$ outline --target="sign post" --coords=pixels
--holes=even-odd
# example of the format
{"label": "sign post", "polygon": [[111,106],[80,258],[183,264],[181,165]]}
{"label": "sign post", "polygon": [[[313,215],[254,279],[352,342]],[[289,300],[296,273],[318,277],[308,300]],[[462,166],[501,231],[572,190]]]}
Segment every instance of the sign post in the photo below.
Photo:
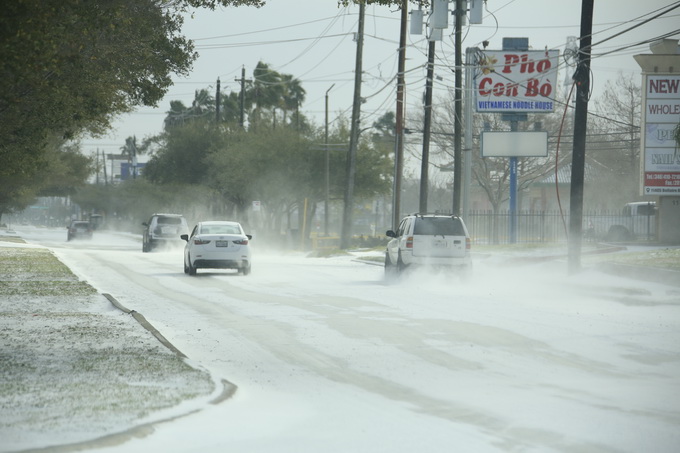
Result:
{"label": "sign post", "polygon": [[[554,111],[553,94],[556,90],[559,50],[529,51],[528,38],[503,38],[503,51],[484,51],[484,56],[480,64],[480,72],[475,81],[475,107],[477,112],[488,113],[503,113],[503,121],[509,121],[511,126],[511,134],[518,133],[518,121],[527,121],[529,113],[548,113]],[[510,243],[515,243],[517,238],[517,177],[518,157],[523,151],[518,147],[508,156],[510,171],[509,204],[510,217],[509,228]],[[484,146],[483,157],[495,155],[489,146]],[[547,136],[545,149],[547,153]]]}

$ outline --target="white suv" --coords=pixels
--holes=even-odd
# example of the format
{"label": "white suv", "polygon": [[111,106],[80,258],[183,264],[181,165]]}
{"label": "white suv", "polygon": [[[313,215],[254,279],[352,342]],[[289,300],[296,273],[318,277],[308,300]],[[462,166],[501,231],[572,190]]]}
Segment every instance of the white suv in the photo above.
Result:
{"label": "white suv", "polygon": [[188,227],[187,222],[183,216],[179,214],[153,214],[148,222],[141,223],[145,228],[143,232],[143,239],[142,252],[149,252],[161,245],[172,244],[181,245],[180,234],[188,234]]}
{"label": "white suv", "polygon": [[463,277],[472,270],[472,262],[470,252],[470,240],[468,232],[462,218],[453,215],[431,214],[411,214],[402,219],[397,231],[390,230],[386,232],[387,236],[392,238],[387,245],[385,260],[385,273],[388,278],[401,272],[410,266],[425,266],[449,268],[460,270]]}

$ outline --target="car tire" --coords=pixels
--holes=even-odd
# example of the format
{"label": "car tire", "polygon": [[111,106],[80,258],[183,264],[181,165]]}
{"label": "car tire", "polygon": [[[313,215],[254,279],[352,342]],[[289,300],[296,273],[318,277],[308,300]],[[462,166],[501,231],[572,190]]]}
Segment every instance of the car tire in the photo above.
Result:
{"label": "car tire", "polygon": [[406,271],[407,267],[407,265],[403,262],[402,258],[401,253],[399,253],[396,267],[397,269],[397,273],[400,274]]}
{"label": "car tire", "polygon": [[249,275],[251,271],[251,266],[249,263],[247,266],[243,267],[240,269],[242,274],[245,276]]}
{"label": "car tire", "polygon": [[189,269],[186,262],[186,259],[184,259],[183,262],[184,273],[187,274],[189,273]]}
{"label": "car tire", "polygon": [[391,260],[387,251],[385,255],[384,270],[385,280],[391,281],[395,279],[397,275],[397,269],[395,265]]}
{"label": "car tire", "polygon": [[189,256],[188,265],[188,271],[187,273],[191,276],[192,276],[196,275],[197,271],[197,269],[193,266],[191,262],[191,258]]}
{"label": "car tire", "polygon": [[149,248],[147,243],[144,241],[143,240],[142,248],[142,252],[145,253],[149,252]]}

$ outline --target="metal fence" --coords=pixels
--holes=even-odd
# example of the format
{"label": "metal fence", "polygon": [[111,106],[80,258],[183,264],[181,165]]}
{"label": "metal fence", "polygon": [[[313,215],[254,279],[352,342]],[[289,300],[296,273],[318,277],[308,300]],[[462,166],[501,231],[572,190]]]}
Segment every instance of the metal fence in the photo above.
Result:
{"label": "metal fence", "polygon": [[[626,209],[618,211],[588,211],[583,213],[583,232],[585,240],[618,242],[623,241],[650,241],[656,239],[656,215],[631,215]],[[569,213],[562,214],[558,211],[520,211],[517,215],[515,235],[515,242],[533,243],[566,241],[569,224]],[[471,211],[465,220],[473,243],[480,244],[501,244],[513,242],[510,233],[511,212],[506,210],[495,213],[489,209],[482,211]]]}

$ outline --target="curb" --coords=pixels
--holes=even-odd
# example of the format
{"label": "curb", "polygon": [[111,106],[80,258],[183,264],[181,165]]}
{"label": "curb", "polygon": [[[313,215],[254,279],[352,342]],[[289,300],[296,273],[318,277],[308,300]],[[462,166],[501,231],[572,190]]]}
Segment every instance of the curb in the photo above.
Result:
{"label": "curb", "polygon": [[150,324],[142,314],[134,310],[130,310],[125,307],[111,295],[107,293],[103,293],[103,296],[107,298],[115,307],[127,314],[131,314],[142,326],[154,335],[162,344],[181,358],[187,359],[188,357],[173,345],[154,327]]}
{"label": "curb", "polygon": [[[173,352],[179,357],[183,359],[188,359],[188,357],[167,340],[154,326],[150,324],[142,314],[134,310],[130,310],[124,306],[111,295],[107,293],[101,293],[107,299],[118,309],[127,314],[132,315],[135,320],[153,335],[167,348]],[[217,397],[210,401],[211,404],[218,404],[232,397],[235,393],[238,387],[238,386],[225,379],[219,379],[223,386],[223,390]]]}
{"label": "curb", "polygon": [[600,263],[595,267],[605,273],[620,276],[624,276],[628,278],[663,284],[671,286],[680,287],[680,271],[675,271],[666,269],[636,266],[632,265],[612,263]]}

